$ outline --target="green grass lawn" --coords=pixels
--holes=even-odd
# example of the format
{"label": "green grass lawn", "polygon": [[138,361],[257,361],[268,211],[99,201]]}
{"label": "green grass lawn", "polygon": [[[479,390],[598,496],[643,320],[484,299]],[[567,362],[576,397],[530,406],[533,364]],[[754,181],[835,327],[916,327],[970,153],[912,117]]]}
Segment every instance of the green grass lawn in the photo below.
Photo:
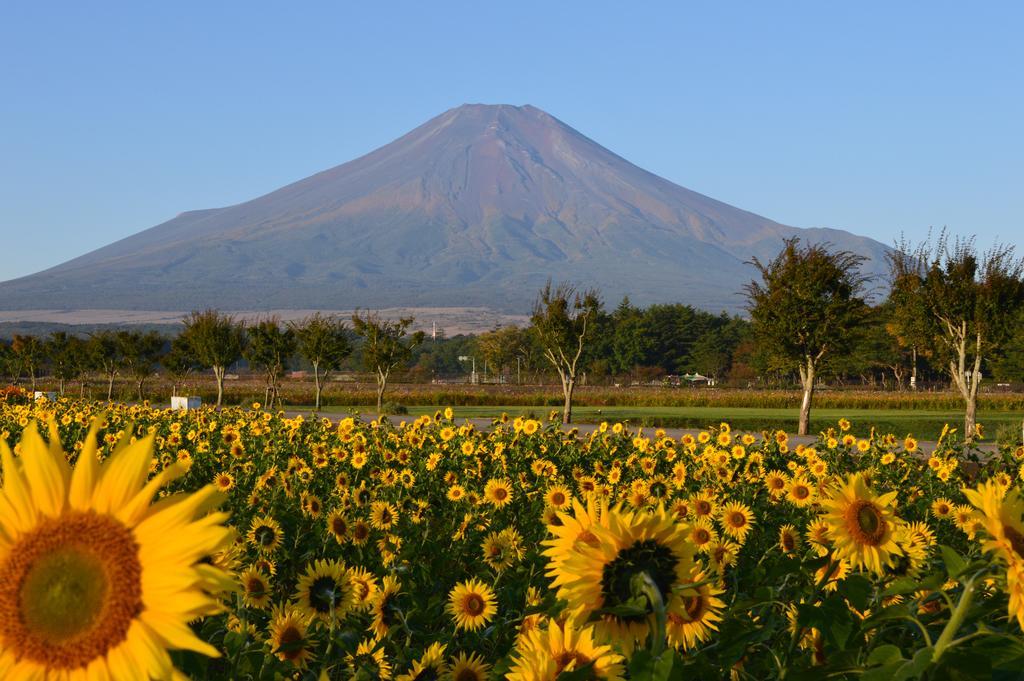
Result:
{"label": "green grass lawn", "polygon": [[[667,427],[700,428],[725,421],[737,429],[756,431],[773,428],[795,431],[797,426],[798,409],[772,408],[669,407],[578,407],[573,410],[574,421],[584,423],[626,421],[638,425]],[[896,433],[901,436],[909,433],[922,440],[936,440],[946,422],[952,427],[961,428],[963,413],[953,411],[839,409],[812,410],[812,430],[816,432],[835,425],[840,418],[848,418],[853,424],[853,432],[864,435],[873,427],[880,431]],[[551,411],[550,407],[484,406],[455,407],[456,418],[496,418],[504,412],[510,416],[527,415],[544,418]],[[999,429],[1012,429],[1019,435],[1024,412],[989,412],[979,412],[979,421],[985,426],[987,439],[994,438]],[[333,406],[322,409],[323,414],[333,415],[355,411],[370,413],[374,408]],[[409,415],[433,414],[439,408],[434,406],[408,406]],[[288,408],[295,411],[309,410],[309,406]]]}

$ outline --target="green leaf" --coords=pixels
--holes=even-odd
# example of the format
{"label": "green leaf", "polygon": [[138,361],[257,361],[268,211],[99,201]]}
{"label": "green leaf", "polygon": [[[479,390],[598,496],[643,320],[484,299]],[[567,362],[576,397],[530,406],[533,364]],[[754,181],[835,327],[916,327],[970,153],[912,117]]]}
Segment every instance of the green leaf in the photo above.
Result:
{"label": "green leaf", "polygon": [[867,609],[870,601],[870,597],[873,591],[873,585],[868,579],[860,575],[851,575],[838,584],[838,591],[844,595],[853,607],[862,611]]}
{"label": "green leaf", "polygon": [[658,656],[654,656],[647,650],[639,651],[635,653],[629,664],[630,678],[639,681],[669,681],[676,655],[675,651],[670,649],[665,651]]}
{"label": "green leaf", "polygon": [[940,545],[939,548],[950,579],[956,579],[959,575],[963,574],[968,565],[966,560],[956,551],[951,547],[944,545]]}
{"label": "green leaf", "polygon": [[899,647],[889,644],[885,644],[874,649],[868,657],[866,663],[869,665],[888,665],[897,662],[903,661],[902,653]]}

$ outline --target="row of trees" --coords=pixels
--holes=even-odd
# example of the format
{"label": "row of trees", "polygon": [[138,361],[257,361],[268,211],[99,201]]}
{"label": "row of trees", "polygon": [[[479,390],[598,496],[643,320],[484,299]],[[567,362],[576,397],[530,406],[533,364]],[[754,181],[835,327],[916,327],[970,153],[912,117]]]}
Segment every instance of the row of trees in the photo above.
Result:
{"label": "row of trees", "polygon": [[167,341],[154,332],[104,331],[83,339],[58,331],[46,339],[20,335],[0,353],[12,376],[28,375],[33,385],[44,360],[63,391],[66,382],[91,369],[106,377],[110,399],[115,376],[121,371],[135,380],[140,401],[145,380],[161,365],[176,384],[194,370],[211,369],[217,382],[217,405],[222,404],[225,373],[241,359],[266,377],[266,404],[280,403],[279,383],[293,358],[300,357],[313,369],[316,409],[330,374],[353,362],[353,355],[376,377],[378,411],[392,373],[400,369],[425,370],[430,363],[458,369],[467,352],[477,353],[493,375],[504,376],[514,367],[538,373],[543,366],[557,375],[564,395],[563,421],[570,422],[574,391],[585,374],[644,376],[695,371],[717,378],[731,372],[761,379],[797,377],[803,390],[798,432],[807,434],[814,391],[823,374],[835,379],[880,370],[902,387],[908,375],[915,386],[920,367],[942,371],[965,399],[965,434],[972,437],[983,367],[1024,372],[1024,335],[1011,333],[1024,321],[1024,262],[1005,245],[979,255],[972,240],[949,240],[943,232],[936,243],[899,244],[890,256],[891,279],[888,298],[881,305],[868,304],[869,279],[861,273],[862,257],[821,244],[805,244],[790,239],[776,258],[764,263],[752,260],[761,277],[745,286],[750,320],[703,312],[686,305],[654,305],[642,310],[626,300],[607,313],[597,291],[577,291],[572,285],[548,283],[538,294],[528,328],[504,327],[478,336],[424,345],[424,334],[411,332],[412,317],[391,321],[370,313],[355,313],[350,327],[340,319],[318,315],[284,325],[272,317],[249,325],[213,310],[190,313],[179,336]]}
{"label": "row of trees", "polygon": [[921,354],[946,372],[947,378],[960,391],[965,403],[964,437],[972,440],[976,432],[977,397],[984,363],[1002,357],[1013,343],[1015,324],[1024,312],[1024,260],[1014,255],[1013,246],[999,245],[980,255],[972,239],[950,239],[944,231],[934,243],[929,240],[915,246],[902,242],[890,254],[890,295],[883,305],[873,309],[865,300],[869,279],[859,271],[864,259],[847,251],[831,251],[827,245],[801,245],[797,238],[789,241],[777,257],[767,263],[753,260],[762,278],[746,286],[754,339],[766,360],[780,367],[798,370],[803,390],[798,433],[807,434],[814,388],[820,367],[830,361],[839,363],[862,348],[872,347],[873,331],[883,327],[896,347],[894,362],[899,363],[899,354],[910,355],[912,377],[916,375],[918,358]]}

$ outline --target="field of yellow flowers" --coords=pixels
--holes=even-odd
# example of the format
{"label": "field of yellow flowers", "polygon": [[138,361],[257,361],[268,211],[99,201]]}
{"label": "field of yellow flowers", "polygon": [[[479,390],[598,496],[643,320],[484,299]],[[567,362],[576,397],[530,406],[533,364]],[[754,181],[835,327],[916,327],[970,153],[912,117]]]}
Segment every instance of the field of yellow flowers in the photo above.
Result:
{"label": "field of yellow flowers", "polygon": [[607,423],[589,436],[533,419],[499,420],[486,432],[459,422],[451,410],[400,422],[287,418],[255,407],[184,412],[64,401],[0,406],[0,613],[0,677],[7,679],[136,679],[187,676],[206,679],[568,680],[601,679],[1016,679],[1024,669],[1024,448],[980,460],[949,432],[927,456],[912,437],[859,432],[842,420],[810,446],[790,447],[786,433],[734,434],[725,423],[679,440]]}

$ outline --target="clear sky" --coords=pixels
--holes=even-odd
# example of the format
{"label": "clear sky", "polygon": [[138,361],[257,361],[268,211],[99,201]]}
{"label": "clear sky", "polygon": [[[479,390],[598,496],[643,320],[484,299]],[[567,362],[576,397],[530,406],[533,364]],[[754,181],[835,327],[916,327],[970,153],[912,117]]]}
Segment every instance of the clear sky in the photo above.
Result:
{"label": "clear sky", "polygon": [[988,246],[995,238],[1024,246],[1024,3],[890,2],[447,2],[327,2],[3,3],[0,13],[0,280],[28,274],[169,219],[181,211],[235,204],[368,152],[451,107],[467,102],[534,104],[628,159],[679,184],[790,225],[839,227],[890,243],[902,231],[914,239],[943,224]]}

